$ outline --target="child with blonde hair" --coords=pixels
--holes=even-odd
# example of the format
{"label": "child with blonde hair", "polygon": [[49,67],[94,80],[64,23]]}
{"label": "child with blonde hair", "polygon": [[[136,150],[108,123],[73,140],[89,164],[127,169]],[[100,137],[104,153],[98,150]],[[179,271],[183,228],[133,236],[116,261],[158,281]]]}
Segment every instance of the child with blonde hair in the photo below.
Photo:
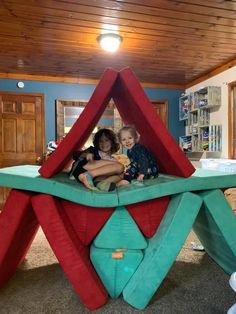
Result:
{"label": "child with blonde hair", "polygon": [[124,175],[121,185],[124,185],[124,180],[127,182],[131,182],[131,180],[136,179],[139,181],[143,181],[145,179],[153,178],[157,177],[159,172],[157,163],[152,153],[142,144],[138,143],[139,139],[139,135],[135,128],[135,127],[128,125],[120,129],[118,133],[118,137],[119,141],[123,147],[127,149],[127,155],[130,161],[130,163],[127,168]]}

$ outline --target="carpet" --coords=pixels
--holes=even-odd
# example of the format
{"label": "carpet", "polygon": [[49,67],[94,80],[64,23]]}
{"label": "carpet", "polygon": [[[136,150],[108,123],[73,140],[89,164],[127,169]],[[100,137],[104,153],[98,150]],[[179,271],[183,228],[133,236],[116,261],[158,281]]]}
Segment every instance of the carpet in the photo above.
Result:
{"label": "carpet", "polygon": [[[120,297],[114,300],[110,299],[104,307],[92,312],[95,314],[133,314],[131,313],[160,314],[225,314],[230,306],[236,302],[236,294],[230,287],[228,283],[229,277],[204,251],[193,251],[191,244],[192,241],[200,243],[193,231],[191,231],[181,251],[171,269],[155,294],[146,309],[141,311],[133,308]],[[83,306],[78,296],[64,274],[45,237],[43,231],[40,229],[27,255],[25,260],[17,271],[4,287],[0,291],[0,314],[81,314],[92,313]]]}

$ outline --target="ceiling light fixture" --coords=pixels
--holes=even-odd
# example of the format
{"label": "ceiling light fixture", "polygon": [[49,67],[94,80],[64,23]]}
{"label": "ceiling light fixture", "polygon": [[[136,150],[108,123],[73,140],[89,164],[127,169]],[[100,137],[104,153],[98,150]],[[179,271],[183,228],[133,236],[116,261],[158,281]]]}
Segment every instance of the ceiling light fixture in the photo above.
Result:
{"label": "ceiling light fixture", "polygon": [[17,67],[20,68],[24,68],[24,60],[22,59],[18,59],[17,62]]}
{"label": "ceiling light fixture", "polygon": [[119,34],[113,33],[104,33],[100,35],[97,38],[98,43],[99,43],[103,50],[107,51],[108,52],[113,53],[117,51],[123,39]]}

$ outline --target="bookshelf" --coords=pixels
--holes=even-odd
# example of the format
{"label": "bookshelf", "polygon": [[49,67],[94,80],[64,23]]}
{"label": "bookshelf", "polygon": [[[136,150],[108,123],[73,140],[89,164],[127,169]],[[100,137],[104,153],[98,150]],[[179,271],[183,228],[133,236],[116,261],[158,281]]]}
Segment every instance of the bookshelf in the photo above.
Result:
{"label": "bookshelf", "polygon": [[[185,120],[186,134],[179,138],[179,144],[182,150],[189,153],[198,152],[221,152],[222,148],[222,125],[216,124],[211,124],[211,115],[213,111],[218,110],[221,104],[221,88],[214,86],[209,86],[201,89],[191,94],[180,97],[179,102],[179,118],[180,120]],[[187,112],[185,119],[184,118],[183,112]],[[181,110],[181,106],[185,107]]]}

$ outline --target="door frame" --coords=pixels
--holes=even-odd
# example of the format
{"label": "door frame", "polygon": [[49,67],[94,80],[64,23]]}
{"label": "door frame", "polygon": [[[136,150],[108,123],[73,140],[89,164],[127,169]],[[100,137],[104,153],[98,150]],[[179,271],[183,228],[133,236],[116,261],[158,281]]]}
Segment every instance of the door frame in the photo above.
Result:
{"label": "door frame", "polygon": [[168,100],[164,99],[163,100],[160,99],[156,100],[151,100],[152,105],[153,103],[154,108],[156,108],[158,107],[154,105],[163,105],[165,108],[166,114],[165,118],[167,119],[164,121],[163,121],[166,127],[168,128]]}
{"label": "door frame", "polygon": [[[40,151],[41,157],[43,163],[45,156],[45,148],[46,150],[45,143],[45,107],[44,94],[40,93],[17,92],[15,92],[7,91],[0,91],[0,94],[1,96],[10,95],[17,97],[24,96],[31,96],[35,98],[40,98],[41,100],[41,135],[40,133],[41,141],[41,146],[42,144]],[[10,188],[2,187],[0,187],[0,211],[1,213],[1,209],[5,202],[10,191]]]}
{"label": "door frame", "polygon": [[44,161],[46,148],[45,137],[45,105],[44,94],[42,93],[23,92],[21,92],[1,91],[0,89],[0,95],[11,95],[22,96],[26,96],[41,97],[42,101],[42,113],[41,130],[42,148],[42,162]]}
{"label": "door frame", "polygon": [[235,133],[236,125],[236,120],[234,116],[235,116],[236,112],[236,106],[234,106],[234,100],[236,103],[236,94],[235,97],[235,101],[234,98],[233,88],[236,88],[236,81],[234,81],[228,84],[228,158],[231,159],[235,159],[234,156],[236,156],[236,150],[235,146],[236,142],[236,131]]}
{"label": "door frame", "polygon": [[[63,137],[64,133],[64,107],[85,107],[88,102],[88,100],[73,99],[74,100],[60,99],[56,99],[55,106],[55,113],[56,117],[55,122],[56,120],[55,129],[55,139],[60,141]],[[168,100],[164,99],[165,100],[159,99],[157,100],[150,100],[150,101],[155,109],[157,109],[158,105],[163,105],[165,108],[166,115],[165,117],[165,121],[163,121],[166,127],[168,128]],[[108,106],[114,106],[113,100],[108,103]]]}

